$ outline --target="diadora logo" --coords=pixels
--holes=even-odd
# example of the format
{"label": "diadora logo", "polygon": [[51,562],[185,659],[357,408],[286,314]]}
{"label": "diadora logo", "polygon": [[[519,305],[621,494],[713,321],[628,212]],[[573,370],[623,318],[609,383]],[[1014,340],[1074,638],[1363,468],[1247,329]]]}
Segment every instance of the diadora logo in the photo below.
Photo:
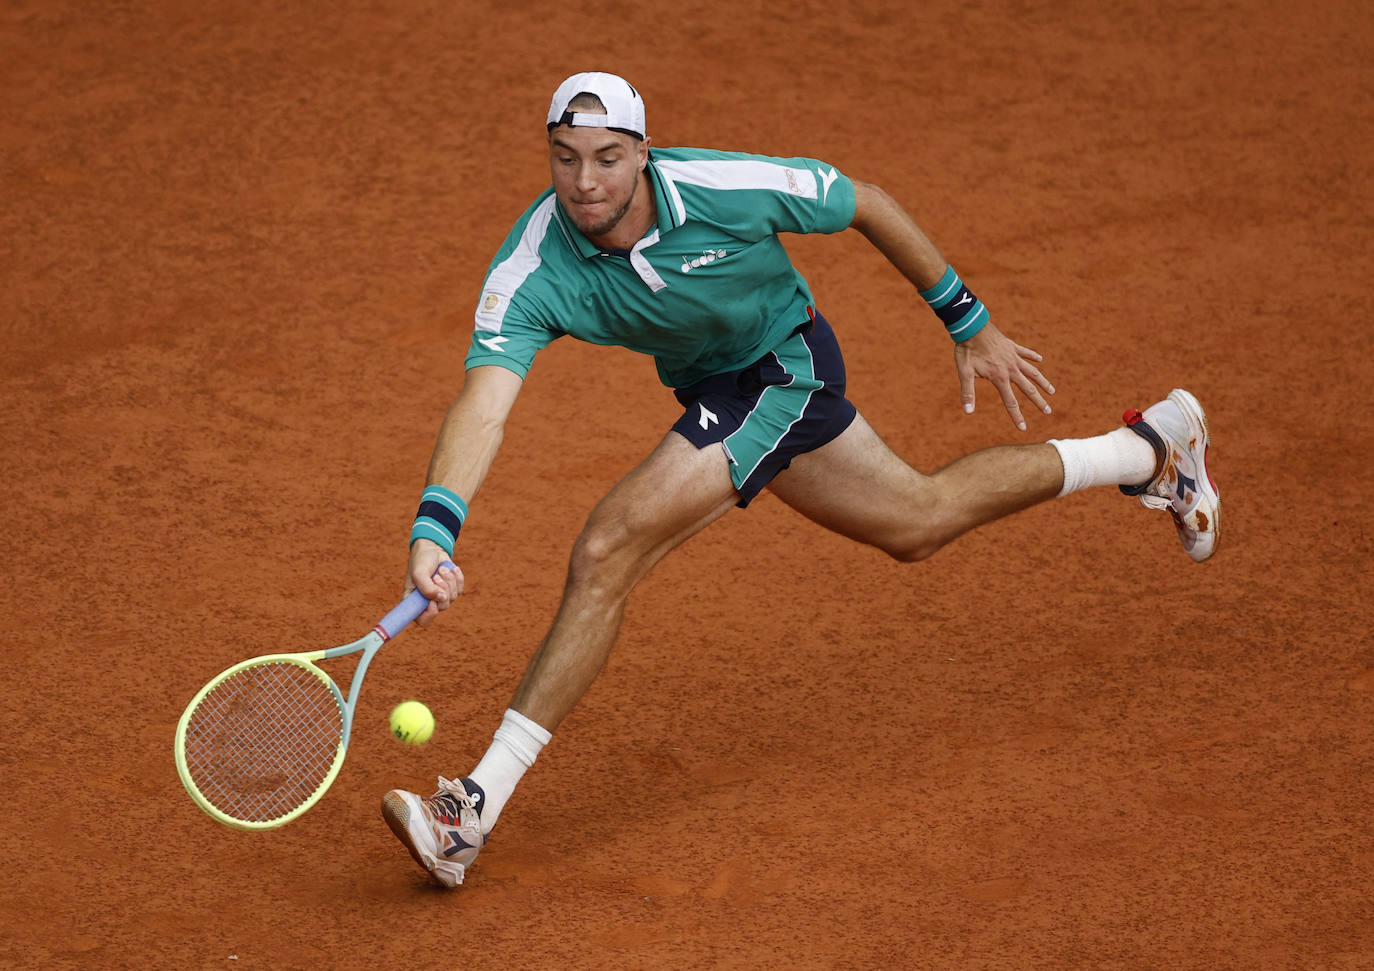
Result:
{"label": "diadora logo", "polygon": [[958,302],[954,305],[957,307],[972,301],[971,293],[966,291]]}
{"label": "diadora logo", "polygon": [[492,351],[497,352],[504,353],[504,349],[501,345],[507,342],[510,339],[504,336],[497,335],[489,338],[478,338],[478,343]]}
{"label": "diadora logo", "polygon": [[1178,497],[1186,503],[1189,499],[1190,494],[1197,492],[1197,484],[1195,480],[1184,475],[1180,472],[1178,475],[1178,480],[1176,488]]}
{"label": "diadora logo", "polygon": [[704,430],[708,429],[709,425],[713,423],[718,423],[718,416],[706,408],[704,404],[699,403],[700,411],[699,425]]}
{"label": "diadora logo", "polygon": [[827,170],[817,170],[823,185],[822,204],[824,206],[828,197],[828,193],[829,189],[839,176],[837,172],[833,167]]}
{"label": "diadora logo", "polygon": [[443,855],[447,857],[455,855],[465,849],[473,848],[473,845],[465,841],[458,830],[448,830],[447,834],[454,844],[443,850]]}
{"label": "diadora logo", "polygon": [[683,274],[689,273],[692,269],[702,267],[727,256],[727,251],[723,249],[716,250],[712,249],[706,249],[701,256],[690,260],[684,259],[680,269]]}

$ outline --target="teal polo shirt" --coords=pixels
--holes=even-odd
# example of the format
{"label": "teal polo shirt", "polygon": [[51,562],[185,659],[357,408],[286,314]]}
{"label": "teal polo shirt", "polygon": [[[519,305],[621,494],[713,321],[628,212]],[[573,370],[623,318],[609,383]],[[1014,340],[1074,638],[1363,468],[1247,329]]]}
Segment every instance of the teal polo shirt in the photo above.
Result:
{"label": "teal polo shirt", "polygon": [[742,368],[774,349],[805,321],[813,299],[806,281],[791,264],[778,233],[836,233],[851,225],[856,210],[853,183],[833,167],[815,159],[772,157],[687,148],[651,149],[647,170],[656,210],[656,226],[628,252],[602,252],[575,228],[549,187],[517,221],[491,264],[480,296],[466,368],[497,364],[525,377],[538,351],[563,334],[596,344],[622,346],[654,357],[661,382],[672,388],[686,387],[710,375]]}

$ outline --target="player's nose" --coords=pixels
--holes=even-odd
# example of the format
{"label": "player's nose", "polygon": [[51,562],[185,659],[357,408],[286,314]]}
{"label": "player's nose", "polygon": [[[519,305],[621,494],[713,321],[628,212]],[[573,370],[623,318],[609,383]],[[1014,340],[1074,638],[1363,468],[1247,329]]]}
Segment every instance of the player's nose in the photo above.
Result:
{"label": "player's nose", "polygon": [[579,190],[585,192],[589,192],[595,189],[599,183],[595,166],[588,164],[579,166],[577,176],[576,185]]}

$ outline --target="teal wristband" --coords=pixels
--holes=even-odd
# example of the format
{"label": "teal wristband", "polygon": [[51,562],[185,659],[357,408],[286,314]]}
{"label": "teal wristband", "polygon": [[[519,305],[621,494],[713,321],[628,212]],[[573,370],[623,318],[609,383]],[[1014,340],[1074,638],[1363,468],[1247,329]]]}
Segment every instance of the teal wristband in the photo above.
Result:
{"label": "teal wristband", "polygon": [[976,335],[989,322],[989,315],[985,306],[966,286],[950,265],[939,281],[931,288],[919,291],[921,296],[941,320],[951,338],[957,343],[964,342]]}
{"label": "teal wristband", "polygon": [[417,539],[426,539],[439,545],[447,555],[451,556],[460,530],[468,515],[468,507],[461,497],[450,490],[438,485],[430,485],[423,491],[419,507],[412,528],[410,540],[412,546]]}

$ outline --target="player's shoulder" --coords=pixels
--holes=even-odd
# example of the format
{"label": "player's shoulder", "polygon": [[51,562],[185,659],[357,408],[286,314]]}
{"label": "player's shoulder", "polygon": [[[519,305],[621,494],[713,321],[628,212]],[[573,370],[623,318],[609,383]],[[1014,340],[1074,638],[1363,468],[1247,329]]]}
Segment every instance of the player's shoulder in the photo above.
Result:
{"label": "player's shoulder", "polygon": [[650,159],[657,162],[715,161],[759,157],[744,152],[728,150],[681,146],[663,147],[655,146],[650,149]]}
{"label": "player's shoulder", "polygon": [[814,158],[777,156],[744,151],[683,147],[655,148],[650,153],[651,160],[663,176],[673,181],[680,181],[720,189],[747,189],[752,188],[773,190],[790,188],[795,182],[787,179],[787,172],[809,171],[813,173],[834,167]]}
{"label": "player's shoulder", "polygon": [[554,190],[552,185],[543,191],[521,214],[513,224],[508,237],[514,237],[523,233],[533,224],[541,230],[546,228],[552,217],[555,201]]}
{"label": "player's shoulder", "polygon": [[541,261],[546,240],[557,237],[559,233],[554,190],[550,187],[540,194],[514,222],[492,261],[493,268],[513,258],[536,265]]}
{"label": "player's shoulder", "polygon": [[744,151],[709,148],[683,147],[674,147],[665,148],[654,147],[650,153],[651,160],[658,164],[672,166],[691,165],[695,163],[709,164],[718,163],[749,162],[779,164],[787,164],[788,159],[770,155]]}

